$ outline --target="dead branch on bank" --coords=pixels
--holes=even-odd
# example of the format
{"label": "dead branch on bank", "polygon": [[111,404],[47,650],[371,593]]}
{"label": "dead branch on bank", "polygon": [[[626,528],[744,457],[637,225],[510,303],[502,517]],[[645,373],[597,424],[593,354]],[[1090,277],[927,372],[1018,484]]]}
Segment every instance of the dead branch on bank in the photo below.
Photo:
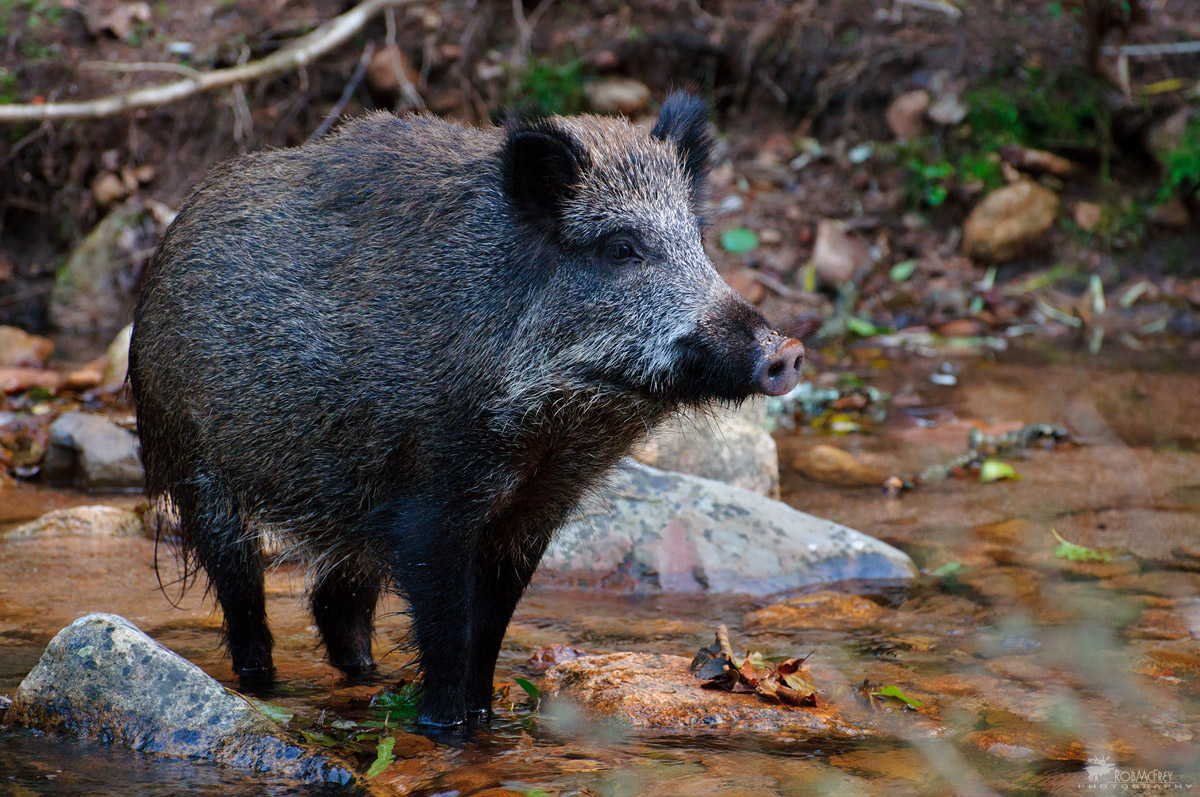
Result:
{"label": "dead branch on bank", "polygon": [[368,20],[381,10],[413,4],[417,0],[365,0],[353,8],[265,58],[233,67],[199,73],[178,81],[137,89],[87,101],[0,105],[0,123],[8,123],[85,118],[101,118],[140,108],[154,107],[177,101],[201,92],[240,84],[277,73],[300,68],[340,46],[361,30]]}

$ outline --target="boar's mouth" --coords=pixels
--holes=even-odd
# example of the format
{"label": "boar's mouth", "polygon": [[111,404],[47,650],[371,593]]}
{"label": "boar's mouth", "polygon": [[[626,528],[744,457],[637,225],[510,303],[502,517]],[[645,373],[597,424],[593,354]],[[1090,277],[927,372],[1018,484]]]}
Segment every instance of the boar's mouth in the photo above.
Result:
{"label": "boar's mouth", "polygon": [[744,341],[724,340],[717,346],[709,337],[693,332],[677,342],[679,371],[674,387],[677,402],[685,404],[704,404],[719,400],[739,402],[755,393],[755,377],[758,366],[758,346],[752,337]]}

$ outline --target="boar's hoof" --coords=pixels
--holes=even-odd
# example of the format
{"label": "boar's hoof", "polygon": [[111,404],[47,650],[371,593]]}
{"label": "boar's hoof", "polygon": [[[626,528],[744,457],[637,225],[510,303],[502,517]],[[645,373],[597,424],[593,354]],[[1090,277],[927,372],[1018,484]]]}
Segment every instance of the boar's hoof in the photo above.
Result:
{"label": "boar's hoof", "polygon": [[334,666],[342,672],[348,681],[356,683],[370,681],[374,676],[376,672],[376,663],[373,661],[364,662],[358,661],[349,663],[340,663],[334,662]]}
{"label": "boar's hoof", "polygon": [[273,666],[261,667],[251,667],[235,668],[239,688],[243,691],[257,692],[269,689],[275,683],[275,671]]}
{"label": "boar's hoof", "polygon": [[479,724],[489,724],[493,716],[491,708],[477,708],[469,710],[468,715],[471,722]]}
{"label": "boar's hoof", "polygon": [[464,728],[466,724],[465,716],[442,710],[426,709],[421,709],[418,714],[417,721],[419,725],[426,726],[431,729],[442,729],[448,731],[454,731]]}

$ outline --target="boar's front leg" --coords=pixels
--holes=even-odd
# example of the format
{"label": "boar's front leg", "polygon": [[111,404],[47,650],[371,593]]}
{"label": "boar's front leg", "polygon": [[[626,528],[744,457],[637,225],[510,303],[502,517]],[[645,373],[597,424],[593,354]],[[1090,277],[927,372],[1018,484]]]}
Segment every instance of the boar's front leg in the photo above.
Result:
{"label": "boar's front leg", "polygon": [[418,723],[444,727],[462,724],[466,719],[466,687],[470,663],[470,625],[474,594],[474,526],[463,518],[446,519],[456,509],[454,501],[412,497],[383,508],[365,530],[389,549],[392,563],[392,582],[408,604],[410,617],[410,641],[415,643],[423,678],[423,692],[418,708]]}
{"label": "boar's front leg", "polygon": [[477,578],[472,618],[471,664],[467,695],[467,708],[472,718],[481,721],[490,720],[495,665],[512,615],[546,548],[553,530],[530,532],[514,537],[511,529],[495,529],[484,533],[477,559]]}

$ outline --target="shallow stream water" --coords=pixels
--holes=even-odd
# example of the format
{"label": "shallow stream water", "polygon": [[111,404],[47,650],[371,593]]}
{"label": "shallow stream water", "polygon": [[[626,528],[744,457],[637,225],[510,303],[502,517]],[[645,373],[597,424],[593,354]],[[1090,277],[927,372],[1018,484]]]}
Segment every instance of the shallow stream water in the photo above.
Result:
{"label": "shallow stream water", "polygon": [[[971,358],[951,361],[957,384],[936,386],[927,378],[945,359],[888,359],[871,352],[853,354],[845,366],[884,390],[916,389],[921,401],[894,407],[882,425],[832,441],[886,472],[908,473],[963,452],[971,426],[1001,429],[1023,422],[1057,422],[1072,430],[1076,444],[1007,459],[1023,478],[984,485],[972,478],[949,479],[891,499],[877,489],[837,489],[804,479],[787,463],[822,437],[809,430],[779,433],[785,502],[846,524],[905,549],[924,572],[913,586],[839,585],[840,595],[865,596],[870,606],[835,594],[801,627],[746,619],[772,600],[740,597],[592,594],[532,589],[509,630],[497,675],[499,714],[490,729],[466,740],[432,742],[415,734],[400,736],[397,763],[373,783],[383,793],[689,795],[811,794],[1074,793],[1100,788],[1085,770],[1090,756],[1106,756],[1131,778],[1156,769],[1186,792],[1200,788],[1200,378],[1194,360],[1027,350],[994,360]],[[855,708],[872,733],[856,742],[720,729],[697,732],[635,732],[532,711],[513,676],[538,677],[526,661],[540,647],[561,642],[591,651],[641,651],[691,656],[711,639],[718,623],[728,624],[736,647],[779,657],[808,654],[835,699]],[[90,610],[118,613],[231,687],[233,678],[220,648],[219,617],[198,586],[179,597],[173,562],[164,548],[159,564],[169,602],[157,579],[152,540],[64,538],[0,543],[0,694],[11,694],[58,629]],[[299,794],[320,792],[203,763],[173,761],[0,729],[0,794]],[[282,684],[270,699],[306,717],[366,719],[369,694],[406,673],[404,653],[387,653],[376,686],[345,686],[324,663],[302,601],[303,571],[280,568],[269,579],[268,602]],[[21,485],[0,494],[0,530],[63,505],[100,502],[134,507],[138,496],[92,496]],[[897,687],[923,705],[913,712],[856,698],[862,680]],[[1116,552],[1110,562],[1076,562],[1055,556],[1051,528],[1074,543]],[[404,631],[404,618],[395,604],[381,621],[377,657]],[[1111,776],[1104,791],[1134,791]]]}

